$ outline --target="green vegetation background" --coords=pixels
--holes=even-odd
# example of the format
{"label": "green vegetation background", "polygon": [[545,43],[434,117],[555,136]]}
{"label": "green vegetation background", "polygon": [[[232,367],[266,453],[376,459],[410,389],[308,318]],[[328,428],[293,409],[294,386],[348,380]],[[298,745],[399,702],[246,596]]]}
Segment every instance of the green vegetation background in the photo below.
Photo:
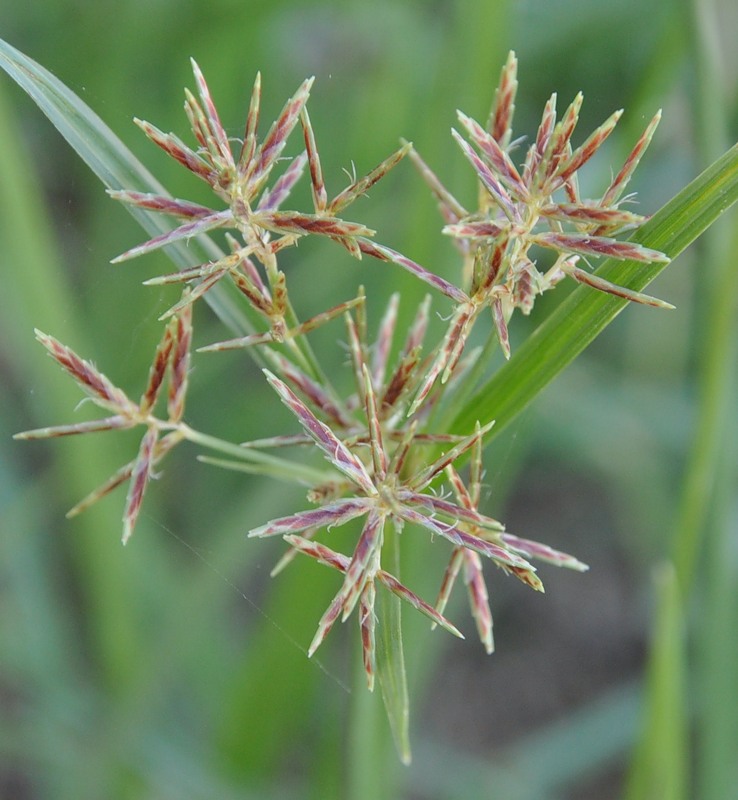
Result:
{"label": "green vegetation background", "polygon": [[[658,586],[665,586],[700,407],[702,364],[711,344],[709,273],[736,224],[682,256],[652,287],[676,312],[631,308],[486,452],[491,511],[512,530],[574,553],[592,566],[586,576],[545,570],[543,598],[488,570],[498,653],[485,657],[461,602],[451,615],[465,625],[467,642],[458,642],[408,617],[414,763],[399,768],[388,737],[367,752],[360,724],[382,714],[379,698],[367,698],[353,674],[358,638],[352,626],[335,632],[313,661],[303,652],[336,582],[323,568],[299,560],[274,582],[267,578],[281,545],[244,539],[248,528],[298,508],[303,499],[292,488],[199,465],[193,449],[178,451],[148,494],[135,537],[124,550],[119,541],[122,497],[116,494],[74,521],[63,512],[132,455],[125,433],[28,445],[10,440],[16,430],[71,421],[80,396],[32,338],[34,325],[60,338],[133,393],[140,390],[159,329],[156,319],[174,295],[140,282],[169,267],[159,254],[113,268],[109,260],[143,237],[20,90],[0,80],[0,727],[0,798],[354,798],[552,800],[638,796],[638,769],[627,775],[644,716],[664,691],[675,729],[688,728],[684,758],[695,764],[694,776],[660,786],[663,798],[723,798],[735,775],[737,645],[735,451],[725,447],[712,478],[694,491],[709,509],[695,564],[695,588],[680,614],[662,590],[662,607],[675,613],[651,637]],[[594,193],[605,184],[656,109],[664,106],[664,121],[633,184],[641,212],[653,212],[736,139],[736,12],[730,2],[523,0],[519,2],[299,2],[47,0],[0,9],[0,35],[51,70],[87,102],[176,196],[198,199],[204,189],[142,137],[132,116],[184,134],[183,86],[192,84],[188,56],[201,64],[229,132],[240,135],[254,73],[263,71],[265,122],[308,74],[317,76],[310,109],[330,188],[344,185],[344,170],[369,170],[407,137],[459,196],[471,198],[473,179],[448,134],[457,109],[484,118],[504,56],[513,47],[521,60],[515,134],[531,134],[552,90],[563,107],[580,88],[585,94],[580,130],[588,132],[619,106],[627,109],[616,135],[587,171]],[[253,365],[241,354],[196,357],[188,417],[196,427],[237,441],[281,431],[287,420]],[[353,261],[339,250],[308,243],[290,254],[287,269],[292,294],[309,315],[368,286],[370,321],[376,322],[389,291],[402,290],[406,315],[424,290],[391,265]],[[430,197],[406,163],[354,208],[385,242],[441,273],[454,263]],[[410,585],[433,598],[443,566],[441,543],[437,559],[405,565]],[[315,348],[334,369],[342,369],[339,324],[315,334]],[[699,46],[701,24],[716,20],[715,75]],[[221,338],[221,326],[200,308],[195,321],[198,344]],[[513,346],[557,301],[554,296],[513,328]],[[664,645],[666,667],[644,680],[653,643]],[[667,690],[671,684],[692,703],[675,710]],[[723,437],[735,441],[734,412]],[[730,380],[735,367],[734,351],[723,372]],[[665,770],[678,776],[684,765],[674,761]]]}

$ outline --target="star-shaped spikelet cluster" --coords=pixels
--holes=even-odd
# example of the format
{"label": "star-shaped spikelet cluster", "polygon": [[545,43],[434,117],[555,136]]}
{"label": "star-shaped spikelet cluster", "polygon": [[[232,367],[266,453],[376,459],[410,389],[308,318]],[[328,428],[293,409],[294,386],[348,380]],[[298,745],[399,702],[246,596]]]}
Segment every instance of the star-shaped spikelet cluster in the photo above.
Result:
{"label": "star-shaped spikelet cluster", "polygon": [[[211,345],[208,350],[229,349],[294,339],[342,313],[348,306],[341,304],[302,323],[298,323],[288,297],[285,273],[279,269],[276,254],[307,236],[320,236],[336,241],[358,259],[375,232],[361,224],[343,219],[339,214],[392,169],[410,150],[409,144],[401,147],[364,177],[355,180],[330,200],[328,196],[314,134],[306,106],[313,79],[304,80],[260,142],[258,132],[261,101],[261,77],[256,76],[243,138],[233,142],[226,133],[199,66],[192,61],[198,96],[186,90],[185,109],[198,148],[193,150],[174,134],[166,134],[148,122],[135,120],[149,139],[210,186],[223,208],[212,208],[188,201],[132,191],[114,191],[110,193],[117,200],[177,218],[181,223],[174,229],[120,254],[114,264],[140,256],[179,240],[226,229],[229,252],[222,258],[145,281],[147,285],[187,283],[192,287],[162,318],[167,317],[202,297],[222,279],[229,278],[268,327],[262,332]],[[313,207],[310,212],[281,209],[308,165]],[[282,157],[288,140],[298,124],[302,129],[305,149],[289,161],[279,178],[271,182],[273,172]]]}
{"label": "star-shaped spikelet cluster", "polygon": [[[373,688],[375,669],[375,585],[380,584],[453,634],[462,635],[442,614],[460,567],[464,565],[473,616],[486,649],[492,653],[492,619],[482,572],[481,555],[540,592],[543,586],[528,558],[537,558],[579,570],[587,568],[579,560],[542,545],[510,535],[500,522],[480,512],[482,439],[494,423],[478,427],[469,436],[458,438],[443,454],[426,464],[417,454],[430,443],[449,442],[449,437],[418,433],[420,415],[409,422],[402,412],[408,382],[412,390],[414,366],[407,370],[408,354],[415,365],[428,304],[422,304],[395,370],[387,371],[387,359],[396,317],[396,302],[390,302],[374,346],[374,364],[368,364],[362,326],[347,314],[357,392],[341,410],[293,371],[283,370],[291,384],[307,398],[304,402],[285,382],[266,369],[267,379],[287,408],[295,415],[308,441],[313,442],[341,477],[329,487],[316,487],[309,495],[318,506],[273,520],[249,532],[252,537],[282,536],[292,548],[288,557],[299,551],[344,574],[342,585],[320,621],[309,650],[312,656],[337,619],[346,620],[359,604],[359,620],[368,685]],[[384,533],[387,523],[402,531],[406,523],[450,542],[455,547],[435,605],[430,605],[382,568],[381,557]],[[359,519],[365,520],[350,557],[314,540],[317,535]],[[473,450],[470,489],[466,488],[453,462]],[[436,492],[435,485],[445,472],[454,488],[458,502],[453,502]],[[283,444],[294,444],[301,439],[292,437]],[[275,573],[287,562],[283,558]]]}
{"label": "star-shaped spikelet cluster", "polygon": [[[92,421],[37,429],[15,434],[15,439],[38,439],[133,428],[140,426],[146,428],[136,456],[70,510],[67,517],[75,516],[124,483],[129,483],[123,518],[123,544],[130,539],[137,521],[146,488],[156,466],[172,448],[184,438],[182,420],[188,383],[192,329],[191,306],[186,305],[167,325],[156,349],[145,389],[138,402],[131,399],[90,362],[82,359],[74,351],[51,336],[36,330],[36,336],[53,360],[71,376],[93,403],[113,415]],[[166,418],[157,417],[154,412],[167,380]]]}
{"label": "star-shaped spikelet cluster", "polygon": [[[443,343],[416,400],[416,408],[439,377],[445,382],[454,370],[475,322],[489,308],[504,357],[510,358],[508,323],[515,308],[529,315],[536,297],[568,276],[585,285],[639,303],[669,309],[671,304],[614,284],[596,276],[581,265],[600,256],[642,262],[669,261],[664,254],[632,242],[615,239],[614,235],[638,227],[646,218],[622,208],[623,193],[658,124],[661,112],[656,114],[599,200],[588,200],[581,197],[577,172],[589,161],[613,131],[623,112],[616,111],[576,148],[572,142],[582,102],[581,92],[557,121],[557,96],[552,95],[545,107],[539,128],[519,168],[510,156],[518,142],[512,141],[512,124],[517,83],[517,60],[511,52],[505,65],[486,127],[459,111],[458,118],[464,134],[452,129],[452,134],[479,181],[478,209],[470,211],[445,188],[416,150],[409,154],[437,201],[444,223],[443,232],[452,237],[463,259],[461,288],[403,257],[389,258],[450,298],[455,305]],[[553,263],[542,269],[538,263],[546,250],[556,254]],[[367,242],[366,252],[380,249]],[[381,251],[371,254],[382,257]]]}

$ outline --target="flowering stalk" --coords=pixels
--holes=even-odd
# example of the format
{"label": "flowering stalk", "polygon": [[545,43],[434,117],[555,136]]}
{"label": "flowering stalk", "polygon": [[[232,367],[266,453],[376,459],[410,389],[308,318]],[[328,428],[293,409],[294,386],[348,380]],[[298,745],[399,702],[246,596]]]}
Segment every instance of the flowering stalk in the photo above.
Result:
{"label": "flowering stalk", "polygon": [[[69,512],[75,514],[126,482],[122,541],[130,540],[154,469],[183,439],[228,456],[209,463],[295,481],[307,486],[310,507],[279,516],[249,531],[249,537],[281,537],[289,547],[272,574],[283,570],[296,554],[306,555],[342,575],[338,590],[319,622],[308,651],[312,656],[338,619],[344,621],[356,611],[368,688],[382,677],[377,658],[377,591],[388,591],[454,635],[463,635],[444,614],[457,577],[462,574],[479,638],[488,653],[494,650],[492,615],[483,570],[485,559],[538,592],[544,589],[533,560],[581,571],[587,567],[571,555],[513,534],[482,509],[483,443],[494,421],[479,419],[459,436],[434,428],[435,409],[461,400],[483,363],[474,365],[480,351],[466,350],[471,331],[488,309],[502,353],[511,358],[509,327],[515,309],[530,315],[537,297],[567,277],[597,290],[650,306],[671,307],[667,303],[609,282],[589,272],[589,260],[603,255],[645,263],[669,261],[661,252],[614,236],[639,226],[645,218],[622,208],[628,183],[659,122],[657,113],[599,200],[581,198],[577,174],[611,134],[622,112],[615,112],[576,148],[572,142],[582,101],[579,94],[558,120],[555,94],[546,104],[538,131],[520,164],[513,162],[512,124],[517,83],[517,61],[511,53],[502,71],[491,113],[485,127],[459,111],[460,130],[451,133],[479,182],[476,209],[471,211],[451,194],[408,142],[331,198],[326,186],[317,143],[307,107],[313,79],[302,82],[262,139],[259,135],[261,76],[255,76],[242,140],[228,138],[200,68],[192,62],[196,91],[185,93],[185,111],[196,143],[194,147],[144,121],[135,121],[148,138],[210,187],[217,201],[211,206],[130,189],[109,192],[118,201],[177,219],[178,227],[134,247],[113,260],[117,264],[194,236],[222,235],[226,252],[211,261],[148,279],[146,285],[183,285],[181,297],[161,317],[164,326],[141,398],[136,403],[90,363],[49,335],[36,333],[51,356],[107,415],[98,420],[28,431],[17,438],[41,438],[141,427],[144,432],[135,457]],[[251,334],[200,346],[197,353],[259,348],[267,383],[295,417],[294,429],[241,444],[221,441],[189,426],[184,420],[191,357],[193,307],[221,281],[230,281],[259,328]],[[280,261],[282,252],[315,235],[337,244],[352,257],[397,264],[453,303],[445,335],[424,354],[431,298],[423,298],[398,350],[395,346],[400,295],[391,295],[373,340],[369,340],[365,290],[303,321],[297,314]],[[376,239],[374,230],[344,217],[344,211],[396,166],[408,155],[439,204],[445,234],[452,238],[461,259],[458,285]],[[423,599],[382,565],[385,537],[409,530],[416,548],[428,541],[448,541],[450,556],[434,605]],[[353,388],[341,397],[307,342],[312,330],[341,320],[345,326]],[[303,466],[263,450],[311,446],[328,466]],[[357,532],[351,553],[341,553],[321,541],[334,527],[355,524]],[[293,188],[307,174],[312,205],[306,210],[285,209]],[[299,128],[300,153],[286,157],[288,141]],[[461,459],[469,459],[468,478],[461,473]],[[445,478],[454,499],[441,488]]]}

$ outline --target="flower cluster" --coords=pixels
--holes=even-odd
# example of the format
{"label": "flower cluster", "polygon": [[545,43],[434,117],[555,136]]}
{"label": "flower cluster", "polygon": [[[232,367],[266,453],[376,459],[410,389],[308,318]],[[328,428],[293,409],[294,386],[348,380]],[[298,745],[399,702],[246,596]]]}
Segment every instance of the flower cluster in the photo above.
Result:
{"label": "flower cluster", "polygon": [[[244,134],[235,155],[198,64],[192,62],[199,98],[186,90],[185,110],[199,148],[194,151],[173,134],[166,134],[146,121],[135,120],[149,139],[208,184],[226,209],[209,208],[189,201],[131,191],[111,191],[112,198],[152,211],[161,212],[184,221],[175,228],[121,254],[113,262],[118,263],[152,251],[176,241],[224,229],[236,232],[227,236],[230,252],[220,259],[146,281],[148,285],[188,282],[196,284],[163,318],[203,296],[224,277],[229,277],[254,311],[268,323],[267,331],[212,345],[210,349],[229,349],[270,342],[291,341],[347,310],[344,304],[298,324],[288,298],[285,274],[278,267],[276,254],[308,235],[324,236],[344,246],[353,256],[361,258],[360,239],[374,236],[374,230],[336,216],[379,180],[408,153],[410,146],[406,144],[365,176],[356,180],[329,201],[314,135],[306,105],[313,79],[306,80],[289,100],[261,143],[257,136],[261,96],[261,80],[258,74],[254,85]],[[314,213],[280,209],[306,168],[309,164]],[[268,180],[298,122],[302,127],[306,149],[291,160],[281,176],[269,187]]]}
{"label": "flower cluster", "polygon": [[[80,358],[75,352],[52,337],[37,330],[35,335],[54,361],[70,375],[96,405],[114,414],[104,418],[80,423],[36,429],[17,434],[16,439],[37,439],[132,428],[142,425],[145,429],[136,458],[122,467],[106,481],[77,504],[67,514],[68,518],[78,514],[125,482],[130,482],[125,504],[122,540],[124,544],[128,541],[135,527],[147,485],[155,467],[173,447],[185,437],[185,427],[182,421],[188,378],[192,329],[190,305],[186,305],[167,325],[155,352],[146,387],[138,403],[132,400],[91,363]],[[165,420],[155,416],[155,409],[167,378],[168,388]]]}
{"label": "flower cluster", "polygon": [[[440,375],[444,383],[455,368],[472,328],[482,312],[489,307],[500,346],[506,358],[510,357],[508,323],[515,308],[529,315],[536,297],[568,276],[585,285],[638,303],[670,309],[671,304],[603,280],[580,266],[579,261],[601,256],[645,262],[670,261],[664,254],[637,244],[612,238],[617,233],[638,227],[646,218],[620,208],[626,186],[652,138],[661,116],[656,114],[599,200],[581,198],[577,172],[589,161],[612,132],[623,111],[616,111],[576,149],[571,144],[583,98],[580,92],[557,123],[556,93],[546,104],[537,134],[519,170],[509,154],[518,142],[512,140],[512,123],[517,85],[517,60],[511,51],[502,73],[486,128],[460,111],[457,115],[469,141],[454,129],[452,135],[475,173],[479,186],[478,210],[469,212],[447,189],[415,150],[409,155],[435,197],[445,224],[443,232],[452,237],[462,257],[462,289],[416,265],[392,259],[448,296],[455,305],[442,346],[415,401],[418,405]],[[555,252],[555,261],[543,271],[539,271],[534,250]]]}
{"label": "flower cluster", "polygon": [[[228,250],[212,261],[147,280],[147,284],[184,284],[182,296],[161,318],[167,320],[141,400],[135,403],[88,362],[48,335],[37,335],[51,355],[110,416],[100,420],[25,432],[20,438],[38,438],[142,426],[146,430],[136,457],[71,511],[73,515],[126,481],[131,482],[125,506],[123,541],[130,539],[152,469],[182,438],[228,454],[245,470],[290,477],[309,485],[312,508],[282,516],[250,531],[252,537],[281,536],[290,547],[273,572],[281,570],[296,553],[303,553],[343,574],[340,590],[321,619],[309,651],[312,655],[337,619],[346,620],[358,606],[365,671],[371,689],[375,674],[375,594],[379,584],[449,631],[461,635],[443,612],[461,569],[480,638],[488,652],[493,651],[492,620],[482,568],[482,556],[539,592],[543,586],[530,560],[536,559],[577,570],[587,569],[580,561],[545,545],[515,536],[481,510],[483,439],[494,423],[479,424],[464,437],[433,430],[440,410],[464,386],[463,378],[479,353],[464,351],[472,326],[487,308],[504,354],[510,356],[508,324],[514,309],[531,312],[536,296],[568,276],[601,291],[657,307],[669,304],[606,282],[578,264],[600,255],[646,262],[667,259],[662,254],[612,235],[639,225],[644,218],[620,208],[626,186],[658,123],[656,115],[599,201],[581,199],[576,174],[611,133],[621,113],[616,112],[576,148],[571,143],[582,100],[579,94],[557,122],[555,94],[547,103],[538,132],[519,169],[513,162],[511,126],[517,85],[515,56],[509,55],[486,128],[460,112],[459,121],[469,140],[452,133],[479,180],[479,204],[471,213],[453,196],[407,142],[369,173],[329,199],[313,130],[306,106],[312,80],[303,82],[261,141],[258,135],[261,81],[256,77],[243,137],[234,141],[226,134],[200,69],[192,62],[198,95],[186,92],[185,107],[197,149],[145,122],[137,121],[147,137],[211,187],[219,207],[128,190],[111,192],[114,199],[176,218],[175,228],[121,254],[118,263],[177,241],[224,231]],[[192,333],[192,306],[224,278],[232,282],[261,330],[200,348],[201,352],[260,346],[268,382],[295,417],[303,431],[235,445],[198,432],[183,422]],[[452,300],[454,306],[444,339],[423,356],[431,297],[422,300],[394,364],[389,363],[398,319],[399,295],[391,296],[374,342],[368,342],[364,292],[302,322],[292,306],[278,254],[308,235],[329,238],[357,259],[364,255],[400,265]],[[452,237],[463,259],[460,287],[374,239],[374,230],[343,218],[343,211],[407,155],[411,158],[438,201],[448,235]],[[453,549],[435,604],[427,603],[382,567],[382,545],[388,523],[400,532],[407,524],[449,542]],[[310,330],[343,316],[355,388],[349,397],[341,398],[304,341]],[[328,471],[295,464],[263,449],[302,445],[314,446],[329,464]],[[340,553],[318,540],[321,533],[360,519],[364,521],[351,554]],[[307,167],[313,204],[309,212],[281,209]],[[289,160],[280,177],[271,180],[289,137],[299,125],[305,149]],[[169,381],[165,418],[154,414],[164,382]],[[538,250],[553,250],[556,260],[539,270]],[[461,458],[470,460],[468,480],[461,478]],[[452,493],[444,494],[440,486],[445,477]]]}
{"label": "flower cluster", "polygon": [[[484,647],[493,652],[492,619],[482,572],[480,554],[539,592],[544,588],[528,559],[539,559],[578,570],[588,568],[578,560],[544,545],[509,534],[500,522],[480,512],[482,437],[492,428],[492,422],[457,441],[428,465],[416,453],[428,444],[451,444],[449,435],[419,434],[419,425],[434,403],[430,397],[410,422],[404,412],[407,397],[422,376],[417,358],[428,302],[423,303],[395,369],[386,368],[396,316],[397,296],[393,296],[373,348],[374,361],[370,366],[362,327],[346,314],[357,390],[340,411],[292,368],[282,370],[289,382],[305,396],[305,401],[273,373],[265,370],[269,383],[303,428],[306,441],[314,443],[341,477],[329,486],[315,487],[310,495],[317,507],[271,521],[249,532],[252,537],[282,536],[292,548],[344,573],[343,584],[321,620],[308,652],[313,653],[338,618],[347,619],[358,602],[365,668],[370,689],[374,681],[374,588],[377,581],[455,635],[462,635],[442,614],[459,569],[464,565],[472,612]],[[384,528],[389,521],[401,532],[406,522],[454,544],[453,554],[434,607],[429,605],[380,566]],[[366,520],[350,558],[314,541],[315,535],[365,516]],[[453,463],[473,450],[470,486],[467,490]],[[453,486],[458,502],[452,502],[433,491],[434,483],[445,473]],[[301,440],[292,437],[283,444],[294,444]],[[284,558],[274,572],[284,567]],[[331,419],[333,429],[323,419]]]}

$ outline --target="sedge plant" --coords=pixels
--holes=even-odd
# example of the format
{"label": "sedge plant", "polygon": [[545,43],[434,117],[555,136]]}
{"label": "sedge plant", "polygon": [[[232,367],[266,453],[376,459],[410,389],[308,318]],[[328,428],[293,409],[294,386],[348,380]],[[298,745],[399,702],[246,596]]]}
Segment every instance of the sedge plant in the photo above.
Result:
{"label": "sedge plant", "polygon": [[[512,52],[503,66],[489,117],[481,123],[461,112],[452,135],[477,182],[477,196],[464,202],[456,198],[408,141],[371,171],[333,194],[324,181],[319,148],[307,108],[313,80],[303,82],[262,136],[260,75],[254,81],[243,131],[237,139],[226,133],[202,72],[193,60],[194,90],[185,92],[185,109],[192,135],[190,143],[145,121],[135,120],[147,138],[208,185],[214,198],[209,206],[107,181],[111,198],[133,210],[175,221],[113,260],[118,263],[193,241],[205,242],[205,259],[147,279],[147,286],[181,285],[180,299],[161,316],[162,333],[137,400],[116,386],[103,371],[46,332],[36,331],[38,341],[104,415],[97,419],[24,431],[15,437],[31,440],[136,428],[143,434],[131,459],[68,512],[72,517],[119,487],[126,487],[121,540],[131,543],[146,492],[179,442],[189,441],[222,457],[202,457],[216,465],[295,481],[308,489],[304,508],[277,508],[272,519],[247,532],[249,537],[282,537],[286,550],[272,572],[276,575],[304,555],[339,573],[336,594],[317,624],[307,653],[312,656],[337,621],[356,616],[367,687],[372,690],[378,677],[402,757],[407,761],[406,692],[390,688],[405,681],[397,606],[400,600],[454,636],[463,636],[445,610],[461,575],[481,643],[488,654],[494,651],[493,622],[486,581],[509,575],[536,591],[544,591],[537,562],[583,571],[588,567],[572,555],[512,531],[486,511],[484,450],[496,421],[486,404],[472,402],[492,386],[497,393],[521,391],[508,331],[517,313],[532,315],[537,297],[567,279],[584,285],[584,305],[599,295],[609,298],[609,319],[628,301],[666,309],[672,306],[640,291],[687,242],[665,236],[649,244],[630,237],[647,219],[630,209],[629,183],[659,124],[657,112],[598,199],[582,197],[578,175],[617,126],[619,110],[575,146],[581,93],[559,115],[556,94],[546,103],[538,130],[528,143],[512,136],[518,65]],[[256,359],[273,391],[295,418],[291,426],[254,441],[229,443],[184,421],[192,361],[232,350]],[[353,218],[352,205],[391,170],[411,166],[438,203],[442,230],[454,243],[458,264],[422,265],[378,239],[377,232]],[[332,242],[337,270],[347,258],[362,260],[364,285],[339,304],[305,319],[280,263],[284,252],[313,236]],[[429,288],[407,330],[398,330],[400,294],[392,294],[379,321],[368,320],[366,299],[376,269],[405,269]],[[403,582],[397,569],[396,534],[411,538],[414,558],[422,560],[425,547],[447,546],[450,554],[435,597],[423,598]],[[343,394],[310,345],[310,332],[326,324],[343,331],[352,390]],[[223,284],[240,305],[241,334],[193,347],[193,327],[206,305],[223,317]],[[620,282],[593,270],[602,256],[635,272]],[[347,552],[337,550],[331,530],[355,522],[356,537]],[[309,183],[311,206],[291,208],[291,191],[300,180]],[[447,320],[440,341],[427,341],[430,313]],[[503,367],[485,384],[493,349],[503,352]],[[483,349],[469,344],[473,328],[487,331],[488,343]],[[289,458],[290,448],[310,449],[314,460]],[[539,389],[531,378],[522,404]],[[388,604],[376,604],[378,591],[394,599]],[[378,659],[381,640],[394,644]],[[608,322],[592,323],[591,338]],[[298,155],[286,156],[295,141]]]}

